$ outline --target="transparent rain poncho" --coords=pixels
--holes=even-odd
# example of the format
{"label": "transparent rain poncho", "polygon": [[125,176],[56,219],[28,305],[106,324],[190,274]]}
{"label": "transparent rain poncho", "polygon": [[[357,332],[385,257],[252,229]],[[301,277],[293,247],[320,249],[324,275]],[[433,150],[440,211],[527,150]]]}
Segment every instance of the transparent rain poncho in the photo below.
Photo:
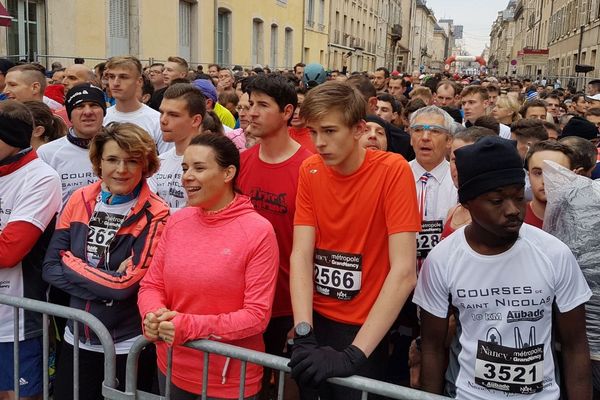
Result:
{"label": "transparent rain poncho", "polygon": [[547,197],[547,203],[543,228],[566,244],[574,254],[593,294],[591,299],[586,305],[586,319],[587,333],[592,359],[600,360],[600,182],[578,175],[567,169],[551,161],[545,161],[543,168],[544,189]]}

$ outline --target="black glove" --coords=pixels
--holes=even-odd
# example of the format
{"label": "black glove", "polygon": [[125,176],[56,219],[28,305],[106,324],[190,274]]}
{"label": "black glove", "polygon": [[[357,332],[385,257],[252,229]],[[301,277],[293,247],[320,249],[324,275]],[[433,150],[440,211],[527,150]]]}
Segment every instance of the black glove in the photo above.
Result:
{"label": "black glove", "polygon": [[318,348],[318,344],[314,333],[310,333],[309,335],[304,337],[298,338],[294,338],[291,353],[292,353],[291,357],[292,361],[296,355],[297,356],[302,353]]}
{"label": "black glove", "polygon": [[317,387],[327,379],[331,377],[344,377],[354,375],[358,370],[368,359],[365,355],[357,346],[351,345],[342,351],[338,351],[328,346],[311,349],[307,351],[303,351],[296,355],[294,350],[292,358],[288,365],[292,370],[291,375],[297,382],[301,386]]}

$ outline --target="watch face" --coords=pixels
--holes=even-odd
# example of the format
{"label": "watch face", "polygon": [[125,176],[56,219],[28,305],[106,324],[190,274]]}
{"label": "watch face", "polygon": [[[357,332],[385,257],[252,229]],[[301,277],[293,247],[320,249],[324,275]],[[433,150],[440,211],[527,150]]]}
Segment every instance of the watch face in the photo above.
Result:
{"label": "watch face", "polygon": [[305,336],[309,334],[311,330],[311,325],[305,322],[302,322],[298,324],[295,329],[296,335],[301,336]]}

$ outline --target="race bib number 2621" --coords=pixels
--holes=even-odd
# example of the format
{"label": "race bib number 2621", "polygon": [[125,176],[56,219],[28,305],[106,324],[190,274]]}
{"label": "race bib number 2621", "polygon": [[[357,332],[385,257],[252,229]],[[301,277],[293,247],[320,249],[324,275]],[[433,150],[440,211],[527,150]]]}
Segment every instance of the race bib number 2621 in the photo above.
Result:
{"label": "race bib number 2621", "polygon": [[360,292],[362,275],[362,255],[358,254],[337,252],[319,249],[315,249],[314,262],[314,281],[316,291],[320,294],[340,300],[351,300]]}

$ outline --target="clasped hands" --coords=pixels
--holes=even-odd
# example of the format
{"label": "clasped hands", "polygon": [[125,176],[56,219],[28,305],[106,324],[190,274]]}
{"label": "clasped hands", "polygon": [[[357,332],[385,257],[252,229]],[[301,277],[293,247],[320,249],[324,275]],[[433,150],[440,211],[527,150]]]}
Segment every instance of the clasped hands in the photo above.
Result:
{"label": "clasped hands", "polygon": [[144,335],[147,339],[154,342],[161,338],[167,344],[172,345],[175,338],[175,326],[172,320],[178,313],[175,311],[168,310],[167,308],[161,308],[153,312],[147,313],[143,321]]}

